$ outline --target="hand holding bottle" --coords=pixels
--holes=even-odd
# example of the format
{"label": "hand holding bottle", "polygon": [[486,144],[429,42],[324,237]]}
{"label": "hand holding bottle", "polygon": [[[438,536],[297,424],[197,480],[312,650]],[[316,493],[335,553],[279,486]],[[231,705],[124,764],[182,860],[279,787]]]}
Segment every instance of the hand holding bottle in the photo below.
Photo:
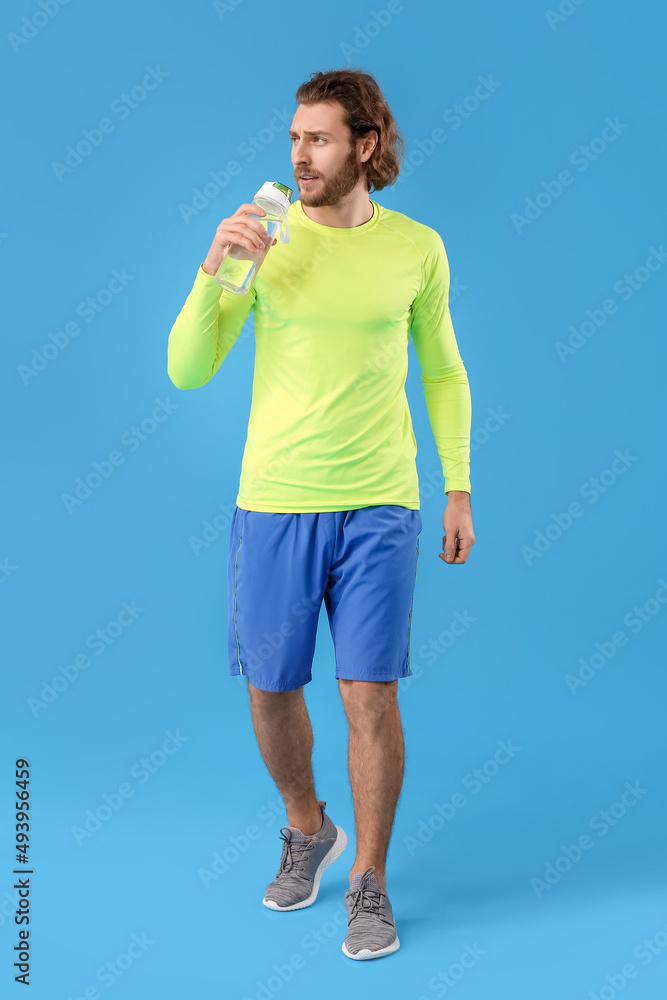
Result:
{"label": "hand holding bottle", "polygon": [[254,198],[253,203],[242,205],[233,216],[221,223],[206,263],[210,266],[220,262],[214,274],[216,283],[233,294],[246,295],[251,288],[270,247],[278,241],[285,243],[290,242],[288,216],[293,190],[279,182],[268,181],[263,183]]}
{"label": "hand holding bottle", "polygon": [[269,245],[273,245],[278,241],[274,238],[270,243],[266,228],[255,216],[263,216],[267,214],[265,210],[256,204],[252,203],[243,203],[233,215],[222,220],[219,225],[202,267],[205,272],[212,275],[216,274],[231,244],[237,244],[249,250],[252,255]]}

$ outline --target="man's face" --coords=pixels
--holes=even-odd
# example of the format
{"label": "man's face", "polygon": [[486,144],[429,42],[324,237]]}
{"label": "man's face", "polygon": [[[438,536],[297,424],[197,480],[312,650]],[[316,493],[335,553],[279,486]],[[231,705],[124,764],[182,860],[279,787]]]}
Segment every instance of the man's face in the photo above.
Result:
{"label": "man's face", "polygon": [[[357,147],[350,145],[351,134],[343,119],[344,110],[339,102],[308,105],[299,105],[294,115],[289,134],[292,145],[292,161],[300,198],[303,204],[312,207],[336,206],[360,183],[366,191],[365,167],[361,164]],[[315,180],[308,181],[302,180],[302,175],[315,176]]]}

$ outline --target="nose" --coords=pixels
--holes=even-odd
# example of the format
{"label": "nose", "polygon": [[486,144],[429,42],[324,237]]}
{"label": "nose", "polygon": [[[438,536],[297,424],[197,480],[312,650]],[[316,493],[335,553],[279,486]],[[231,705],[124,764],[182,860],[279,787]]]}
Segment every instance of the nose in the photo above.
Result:
{"label": "nose", "polygon": [[300,140],[296,139],[292,144],[291,156],[293,164],[300,163],[305,163],[304,156],[304,152],[307,147],[303,146]]}

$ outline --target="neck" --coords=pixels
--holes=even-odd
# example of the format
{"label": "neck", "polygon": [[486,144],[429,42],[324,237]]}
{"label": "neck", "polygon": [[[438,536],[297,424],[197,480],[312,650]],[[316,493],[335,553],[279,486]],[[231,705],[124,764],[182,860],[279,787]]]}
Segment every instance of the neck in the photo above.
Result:
{"label": "neck", "polygon": [[364,224],[372,218],[374,209],[367,190],[355,191],[345,199],[335,205],[316,207],[309,206],[301,199],[301,205],[305,215],[310,219],[324,226],[335,228],[352,228]]}

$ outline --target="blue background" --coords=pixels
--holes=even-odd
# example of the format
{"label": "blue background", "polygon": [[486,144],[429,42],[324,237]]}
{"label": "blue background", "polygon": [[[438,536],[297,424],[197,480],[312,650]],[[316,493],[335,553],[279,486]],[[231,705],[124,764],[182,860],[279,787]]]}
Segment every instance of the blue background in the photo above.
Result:
{"label": "blue background", "polygon": [[[43,17],[36,1],[4,5],[1,62],[6,105],[0,250],[6,282],[1,395],[4,408],[2,574],[3,647],[1,964],[8,995],[23,994],[13,981],[13,769],[16,756],[32,765],[32,995],[37,998],[120,997],[180,997],[204,990],[229,998],[360,996],[377,989],[406,1000],[448,995],[466,944],[480,956],[455,984],[459,1000],[662,996],[667,985],[665,699],[664,376],[665,261],[650,255],[666,241],[664,8],[656,2],[564,2],[558,20],[541,1],[369,4],[340,0],[332,7],[284,3],[72,2]],[[342,954],[342,900],[354,851],[353,808],[347,773],[347,729],[333,670],[333,649],[323,613],[308,703],[314,727],[316,790],[352,842],[309,909],[276,915],[259,903],[280,857],[281,802],[254,740],[244,679],[229,678],[226,654],[226,556],[250,404],[253,358],[252,321],[215,380],[195,393],[175,390],[166,373],[166,339],[219,223],[269,179],[291,183],[289,125],[268,132],[252,160],[249,144],[281,109],[292,119],[295,89],[315,71],[349,64],[376,75],[406,139],[404,177],[372,198],[438,230],[447,248],[452,276],[452,315],[473,395],[472,502],[476,544],[467,565],[450,568],[439,559],[445,498],[412,344],[407,388],[417,438],[423,525],[412,624],[413,677],[399,690],[408,757],[386,872],[402,948],[387,960],[354,964]],[[58,176],[53,164],[106,116],[115,126],[79,164]],[[243,167],[186,223],[181,207],[232,159]],[[123,459],[70,511],[63,499],[115,450]],[[149,66],[165,75],[124,117],[111,108],[145,76]],[[602,834],[596,816],[620,800],[627,782],[643,789]],[[106,797],[116,804],[88,837],[75,834]],[[459,791],[466,803],[445,823],[434,808]],[[592,846],[569,868],[563,851],[587,833]],[[519,748],[500,768],[490,763],[500,740]],[[114,270],[129,276],[118,294],[104,295]],[[101,308],[88,322],[77,309],[91,295]],[[492,76],[493,92],[475,100],[479,78]],[[106,628],[107,644],[91,651],[87,637]],[[196,555],[193,543],[218,516],[206,545]],[[455,639],[449,629],[457,613],[469,623]],[[217,856],[228,865],[204,885]],[[487,766],[478,789],[466,775]],[[125,959],[133,934],[145,944]],[[578,343],[562,361],[557,344]],[[607,299],[616,309],[596,326]],[[88,667],[66,667],[87,651]],[[78,336],[61,335],[78,320]]]}

